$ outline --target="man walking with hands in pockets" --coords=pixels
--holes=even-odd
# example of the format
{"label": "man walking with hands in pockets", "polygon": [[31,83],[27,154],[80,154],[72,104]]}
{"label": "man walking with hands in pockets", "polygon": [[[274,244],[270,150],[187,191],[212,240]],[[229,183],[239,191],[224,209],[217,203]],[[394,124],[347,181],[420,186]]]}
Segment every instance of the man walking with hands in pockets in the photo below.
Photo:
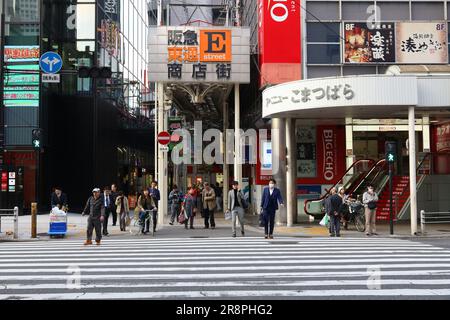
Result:
{"label": "man walking with hands in pockets", "polygon": [[232,216],[232,237],[236,237],[236,218],[238,218],[241,226],[241,235],[243,236],[245,235],[244,228],[244,199],[241,190],[239,190],[239,186],[238,181],[233,181],[232,186],[232,190],[229,191],[228,196],[228,212],[232,211],[231,212]]}

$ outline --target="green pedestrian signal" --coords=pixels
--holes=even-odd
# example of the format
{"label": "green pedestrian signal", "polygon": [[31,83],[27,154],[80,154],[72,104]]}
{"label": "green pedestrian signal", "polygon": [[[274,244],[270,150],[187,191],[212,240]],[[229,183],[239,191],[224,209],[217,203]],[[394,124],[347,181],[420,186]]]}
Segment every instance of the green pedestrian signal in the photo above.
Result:
{"label": "green pedestrian signal", "polygon": [[397,147],[396,142],[390,141],[386,141],[385,144],[385,157],[386,161],[390,163],[394,163],[396,160],[396,151]]}

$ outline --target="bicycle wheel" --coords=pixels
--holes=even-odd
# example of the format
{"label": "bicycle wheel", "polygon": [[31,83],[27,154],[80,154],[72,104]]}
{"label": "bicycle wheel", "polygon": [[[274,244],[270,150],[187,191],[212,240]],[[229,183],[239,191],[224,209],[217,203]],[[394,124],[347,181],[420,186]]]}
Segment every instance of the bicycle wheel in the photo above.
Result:
{"label": "bicycle wheel", "polygon": [[150,223],[149,223],[151,230],[151,235],[154,236],[155,230],[154,226],[153,225],[153,214],[151,213],[150,212],[149,217]]}
{"label": "bicycle wheel", "polygon": [[358,214],[355,218],[355,225],[356,229],[360,232],[364,232],[365,230],[365,218],[364,214]]}
{"label": "bicycle wheel", "polygon": [[134,220],[129,226],[130,233],[133,235],[139,235],[141,233],[141,229],[142,227],[139,222],[139,220]]}

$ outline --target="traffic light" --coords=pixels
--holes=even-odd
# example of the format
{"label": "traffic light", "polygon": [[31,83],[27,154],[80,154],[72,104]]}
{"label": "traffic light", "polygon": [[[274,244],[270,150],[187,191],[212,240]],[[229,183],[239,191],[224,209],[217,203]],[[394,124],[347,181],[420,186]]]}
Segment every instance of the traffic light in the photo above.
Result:
{"label": "traffic light", "polygon": [[111,68],[107,67],[79,67],[78,70],[78,74],[79,78],[104,78],[104,79],[112,77],[112,73]]}
{"label": "traffic light", "polygon": [[32,142],[33,148],[38,149],[42,148],[41,147],[42,133],[42,129],[33,129],[32,132]]}
{"label": "traffic light", "polygon": [[385,144],[385,158],[388,163],[394,163],[397,159],[397,146],[396,142],[392,141],[386,141]]}

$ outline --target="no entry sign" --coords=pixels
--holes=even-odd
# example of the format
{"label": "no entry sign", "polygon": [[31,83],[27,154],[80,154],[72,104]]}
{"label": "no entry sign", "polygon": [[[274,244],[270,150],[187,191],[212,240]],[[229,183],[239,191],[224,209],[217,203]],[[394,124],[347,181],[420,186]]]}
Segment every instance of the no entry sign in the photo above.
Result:
{"label": "no entry sign", "polygon": [[166,131],[163,131],[159,133],[157,137],[158,141],[159,144],[166,145],[170,142],[170,133]]}

